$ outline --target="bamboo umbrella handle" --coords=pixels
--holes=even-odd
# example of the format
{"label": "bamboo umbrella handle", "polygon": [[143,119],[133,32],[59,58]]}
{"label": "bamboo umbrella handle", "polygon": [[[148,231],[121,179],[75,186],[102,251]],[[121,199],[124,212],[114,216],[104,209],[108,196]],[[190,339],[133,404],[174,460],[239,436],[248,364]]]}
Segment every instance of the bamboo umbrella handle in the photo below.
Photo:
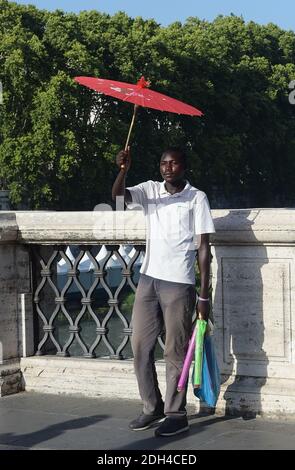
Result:
{"label": "bamboo umbrella handle", "polygon": [[[125,152],[126,150],[127,152],[130,139],[131,134],[134,124],[136,116],[136,115],[139,105],[137,105],[135,104],[132,118],[131,123],[130,125],[128,134],[125,146]],[[121,166],[121,169],[124,169],[125,167],[125,165],[123,163]]]}

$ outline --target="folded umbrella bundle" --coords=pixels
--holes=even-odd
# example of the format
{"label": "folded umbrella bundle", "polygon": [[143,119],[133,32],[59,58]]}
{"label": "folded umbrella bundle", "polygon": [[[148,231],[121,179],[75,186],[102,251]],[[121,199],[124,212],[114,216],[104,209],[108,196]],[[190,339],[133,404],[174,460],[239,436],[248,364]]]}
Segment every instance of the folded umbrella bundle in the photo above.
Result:
{"label": "folded umbrella bundle", "polygon": [[206,331],[207,326],[207,322],[203,320],[198,319],[189,343],[188,350],[185,359],[181,375],[178,383],[177,390],[180,391],[184,390],[185,388],[188,377],[191,364],[194,356],[195,358],[195,364],[197,364],[196,373],[196,383],[200,385],[202,365],[202,356],[204,336]]}
{"label": "folded umbrella bundle", "polygon": [[220,391],[220,374],[216,355],[215,351],[213,338],[207,332],[207,322],[203,320],[197,320],[197,322],[190,340],[182,371],[178,383],[177,390],[181,391],[185,389],[189,374],[191,364],[194,357],[195,361],[192,376],[193,392],[195,396],[210,407],[215,407]]}

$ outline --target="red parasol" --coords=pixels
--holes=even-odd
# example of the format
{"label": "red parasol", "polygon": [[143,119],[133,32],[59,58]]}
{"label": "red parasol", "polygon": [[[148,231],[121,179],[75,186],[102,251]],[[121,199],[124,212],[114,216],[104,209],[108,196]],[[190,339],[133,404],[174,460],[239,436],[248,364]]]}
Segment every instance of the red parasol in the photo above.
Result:
{"label": "red parasol", "polygon": [[150,83],[143,76],[136,84],[132,84],[116,81],[98,78],[78,76],[73,79],[80,84],[104,94],[109,95],[121,100],[129,102],[134,104],[134,111],[125,147],[126,151],[128,146],[131,133],[135,119],[137,110],[139,106],[146,107],[163,111],[194,116],[203,116],[202,112],[196,108],[168,96],[149,89]]}

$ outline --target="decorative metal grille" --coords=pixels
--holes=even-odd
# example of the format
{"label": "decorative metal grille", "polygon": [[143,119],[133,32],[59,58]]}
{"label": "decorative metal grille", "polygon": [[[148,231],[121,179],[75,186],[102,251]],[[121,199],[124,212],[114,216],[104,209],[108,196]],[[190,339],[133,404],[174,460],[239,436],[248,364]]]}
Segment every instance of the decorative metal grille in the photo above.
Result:
{"label": "decorative metal grille", "polygon": [[[34,300],[37,317],[37,355],[48,354],[54,354],[61,356],[78,355],[90,358],[97,357],[107,357],[121,359],[132,355],[129,339],[132,333],[132,326],[131,315],[134,296],[136,289],[144,246],[140,245],[127,246],[112,245],[84,246],[37,246],[33,248],[33,254],[35,279]],[[163,339],[159,337],[159,347],[164,348]]]}
{"label": "decorative metal grille", "polygon": [[[132,308],[140,271],[145,245],[75,245],[67,246],[39,245],[32,248],[35,316],[36,355],[51,354],[59,356],[83,356],[88,358],[103,357],[121,359],[132,357],[130,338],[132,331]],[[156,359],[162,359],[164,346],[164,331],[158,339],[158,343],[155,352]]]}

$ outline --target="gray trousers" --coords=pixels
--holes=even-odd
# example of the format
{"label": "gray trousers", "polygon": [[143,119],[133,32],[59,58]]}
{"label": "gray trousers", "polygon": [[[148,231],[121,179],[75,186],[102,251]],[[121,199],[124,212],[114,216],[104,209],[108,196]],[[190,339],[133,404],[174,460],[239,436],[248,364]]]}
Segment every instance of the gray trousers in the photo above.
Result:
{"label": "gray trousers", "polygon": [[[191,284],[185,284],[162,280],[141,274],[137,288],[133,307],[132,320],[133,333],[131,341],[134,358],[134,366],[140,395],[143,402],[143,413],[148,414],[153,414],[164,410],[165,415],[179,416],[186,415],[186,395],[187,389],[181,392],[177,392],[177,384],[180,376],[192,330],[192,317],[195,310],[196,295],[195,286]],[[164,327],[166,335],[164,357],[166,364],[166,394],[164,405],[158,383],[154,358],[154,352],[158,337]]]}

